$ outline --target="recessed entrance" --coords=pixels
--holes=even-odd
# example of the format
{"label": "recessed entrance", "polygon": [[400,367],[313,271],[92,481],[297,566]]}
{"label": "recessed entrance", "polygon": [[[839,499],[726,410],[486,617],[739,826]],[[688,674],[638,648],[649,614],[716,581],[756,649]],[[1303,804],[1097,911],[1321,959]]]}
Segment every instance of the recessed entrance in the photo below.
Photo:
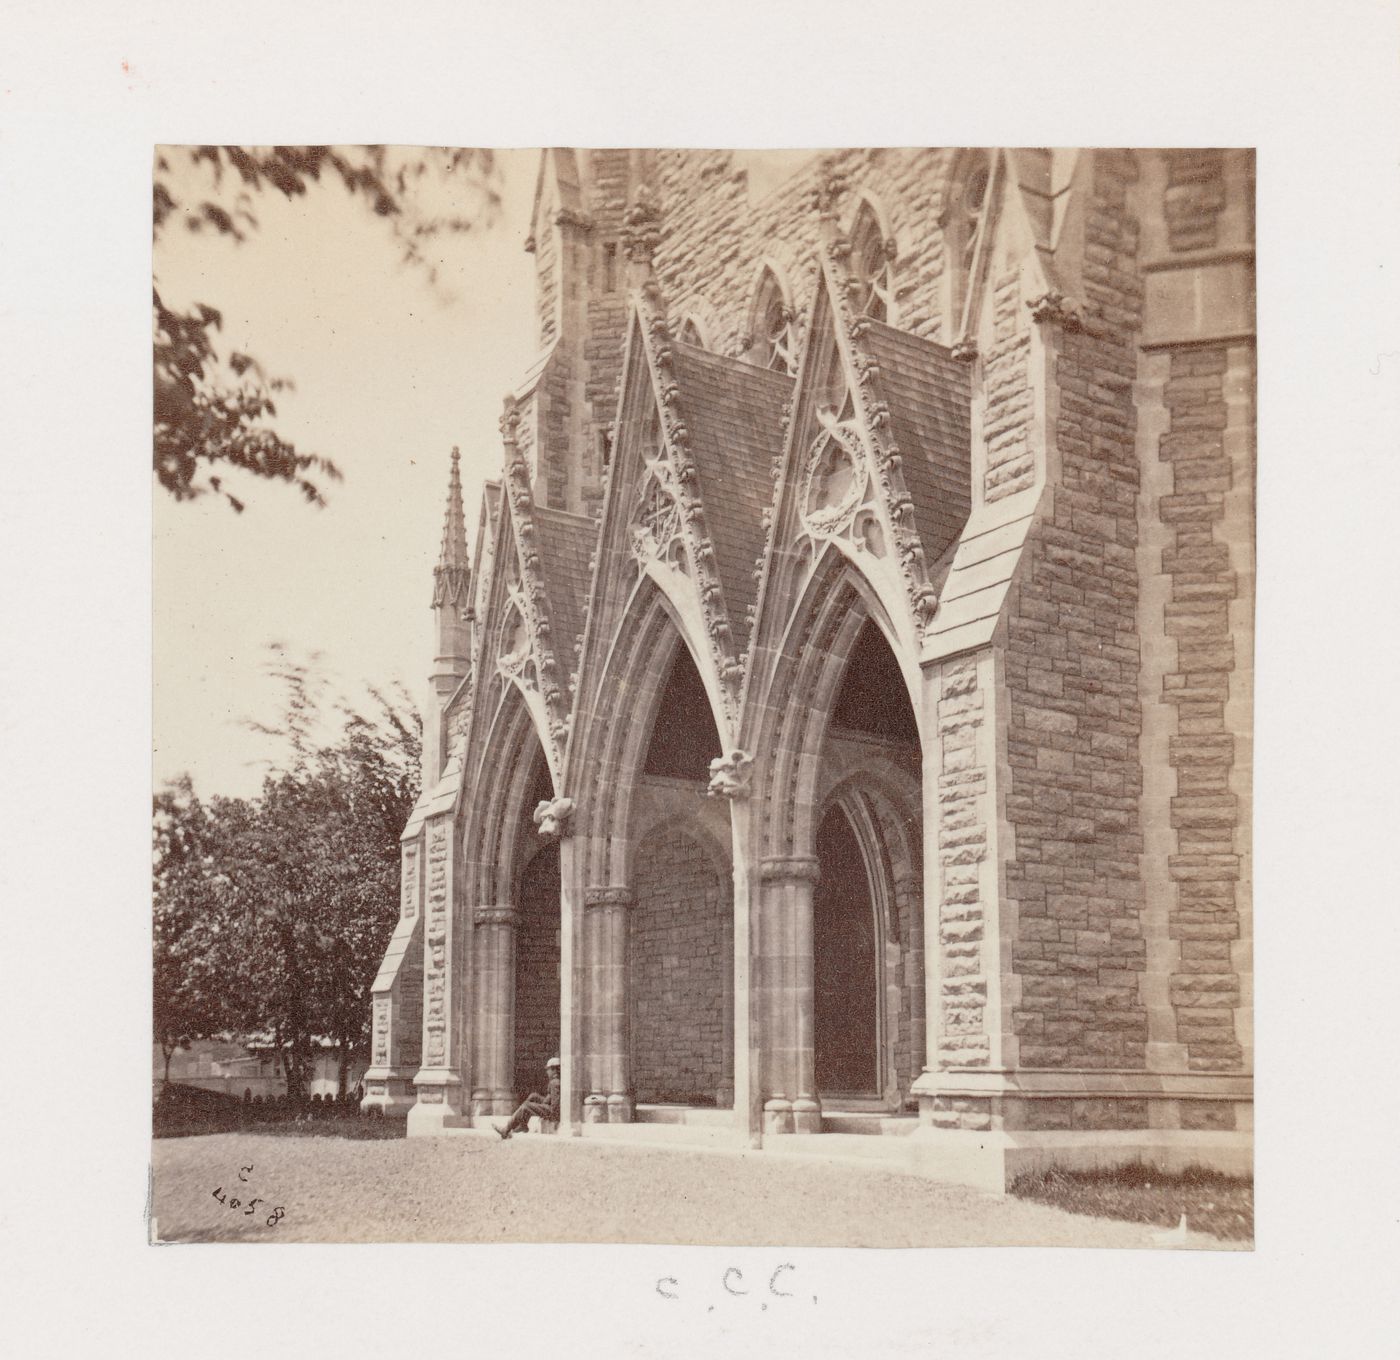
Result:
{"label": "recessed entrance", "polygon": [[[559,1053],[560,1023],[560,863],[557,842],[541,845],[525,865],[518,882],[515,954],[514,1057],[513,1086],[518,1097],[532,1090],[544,1090],[546,1061]],[[548,773],[541,753],[527,807],[532,810],[540,799],[552,796]]]}
{"label": "recessed entrance", "polygon": [[814,895],[814,975],[815,997],[814,1037],[816,1082],[823,1101],[834,1096],[878,1097],[881,1093],[878,939],[875,905],[864,857],[851,821],[840,805],[831,807],[820,825],[817,841],[820,876]]}

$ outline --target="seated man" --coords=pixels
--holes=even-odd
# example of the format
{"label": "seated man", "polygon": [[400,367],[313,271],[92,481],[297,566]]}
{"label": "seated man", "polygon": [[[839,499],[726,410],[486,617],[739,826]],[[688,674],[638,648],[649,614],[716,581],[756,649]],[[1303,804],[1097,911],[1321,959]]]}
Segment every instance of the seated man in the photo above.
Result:
{"label": "seated man", "polygon": [[524,1131],[531,1116],[538,1116],[543,1120],[558,1122],[560,1106],[560,1059],[551,1056],[546,1065],[548,1084],[548,1094],[543,1096],[533,1092],[521,1103],[505,1126],[495,1125],[496,1131],[502,1139],[509,1139],[514,1132]]}

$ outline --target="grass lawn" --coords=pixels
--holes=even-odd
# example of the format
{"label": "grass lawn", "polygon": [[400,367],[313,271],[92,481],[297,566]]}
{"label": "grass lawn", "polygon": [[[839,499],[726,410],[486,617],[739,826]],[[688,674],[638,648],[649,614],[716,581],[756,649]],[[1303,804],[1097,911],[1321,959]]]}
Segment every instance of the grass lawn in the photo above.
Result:
{"label": "grass lawn", "polygon": [[1057,1170],[1017,1178],[1010,1192],[1016,1196],[1054,1206],[1073,1213],[1176,1228],[1184,1214],[1188,1227],[1228,1240],[1247,1242],[1253,1240],[1253,1186],[1250,1180],[1195,1168],[1171,1175],[1140,1163],[1105,1171],[1072,1172]]}
{"label": "grass lawn", "polygon": [[[861,1246],[1026,1245],[1150,1247],[1169,1220],[1149,1216],[1128,1222],[1016,1196],[997,1197],[884,1169],[734,1150],[722,1153],[526,1135],[503,1143],[493,1137],[345,1139],[311,1123],[270,1132],[239,1132],[157,1139],[152,1145],[154,1240],[165,1242],[391,1242],[406,1241],[702,1243],[736,1245],[844,1245]],[[1237,1250],[1243,1243],[1189,1230],[1179,1246]]]}

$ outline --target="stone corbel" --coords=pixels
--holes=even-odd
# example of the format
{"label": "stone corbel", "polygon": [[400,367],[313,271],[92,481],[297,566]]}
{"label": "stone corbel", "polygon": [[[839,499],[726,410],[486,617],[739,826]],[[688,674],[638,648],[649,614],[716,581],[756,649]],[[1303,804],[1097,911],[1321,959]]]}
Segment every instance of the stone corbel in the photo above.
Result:
{"label": "stone corbel", "polygon": [[732,801],[747,799],[751,790],[753,757],[745,751],[736,748],[726,755],[713,759],[709,764],[710,776],[707,794],[712,797],[722,797]]}
{"label": "stone corbel", "polygon": [[1027,302],[1033,320],[1038,323],[1056,324],[1067,330],[1076,331],[1083,328],[1083,315],[1080,307],[1064,294],[1056,290],[1050,290]]}
{"label": "stone corbel", "polygon": [[567,797],[543,800],[538,804],[533,814],[533,820],[542,837],[549,839],[563,836],[566,832],[566,826],[574,811],[574,801]]}
{"label": "stone corbel", "polygon": [[585,889],[584,904],[586,909],[608,907],[630,907],[634,901],[634,895],[630,888],[618,885],[591,886]]}

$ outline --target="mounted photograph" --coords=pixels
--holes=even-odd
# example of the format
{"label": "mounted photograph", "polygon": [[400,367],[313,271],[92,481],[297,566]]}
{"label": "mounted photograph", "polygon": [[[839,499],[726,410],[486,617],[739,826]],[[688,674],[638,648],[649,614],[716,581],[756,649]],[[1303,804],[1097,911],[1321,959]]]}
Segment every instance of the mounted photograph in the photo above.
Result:
{"label": "mounted photograph", "polygon": [[1056,1246],[1249,1250],[1253,1245],[1252,759],[1256,485],[1254,152],[1236,148],[512,149],[374,146],[160,146],[154,152],[153,1242],[606,1242],[770,1246]]}

